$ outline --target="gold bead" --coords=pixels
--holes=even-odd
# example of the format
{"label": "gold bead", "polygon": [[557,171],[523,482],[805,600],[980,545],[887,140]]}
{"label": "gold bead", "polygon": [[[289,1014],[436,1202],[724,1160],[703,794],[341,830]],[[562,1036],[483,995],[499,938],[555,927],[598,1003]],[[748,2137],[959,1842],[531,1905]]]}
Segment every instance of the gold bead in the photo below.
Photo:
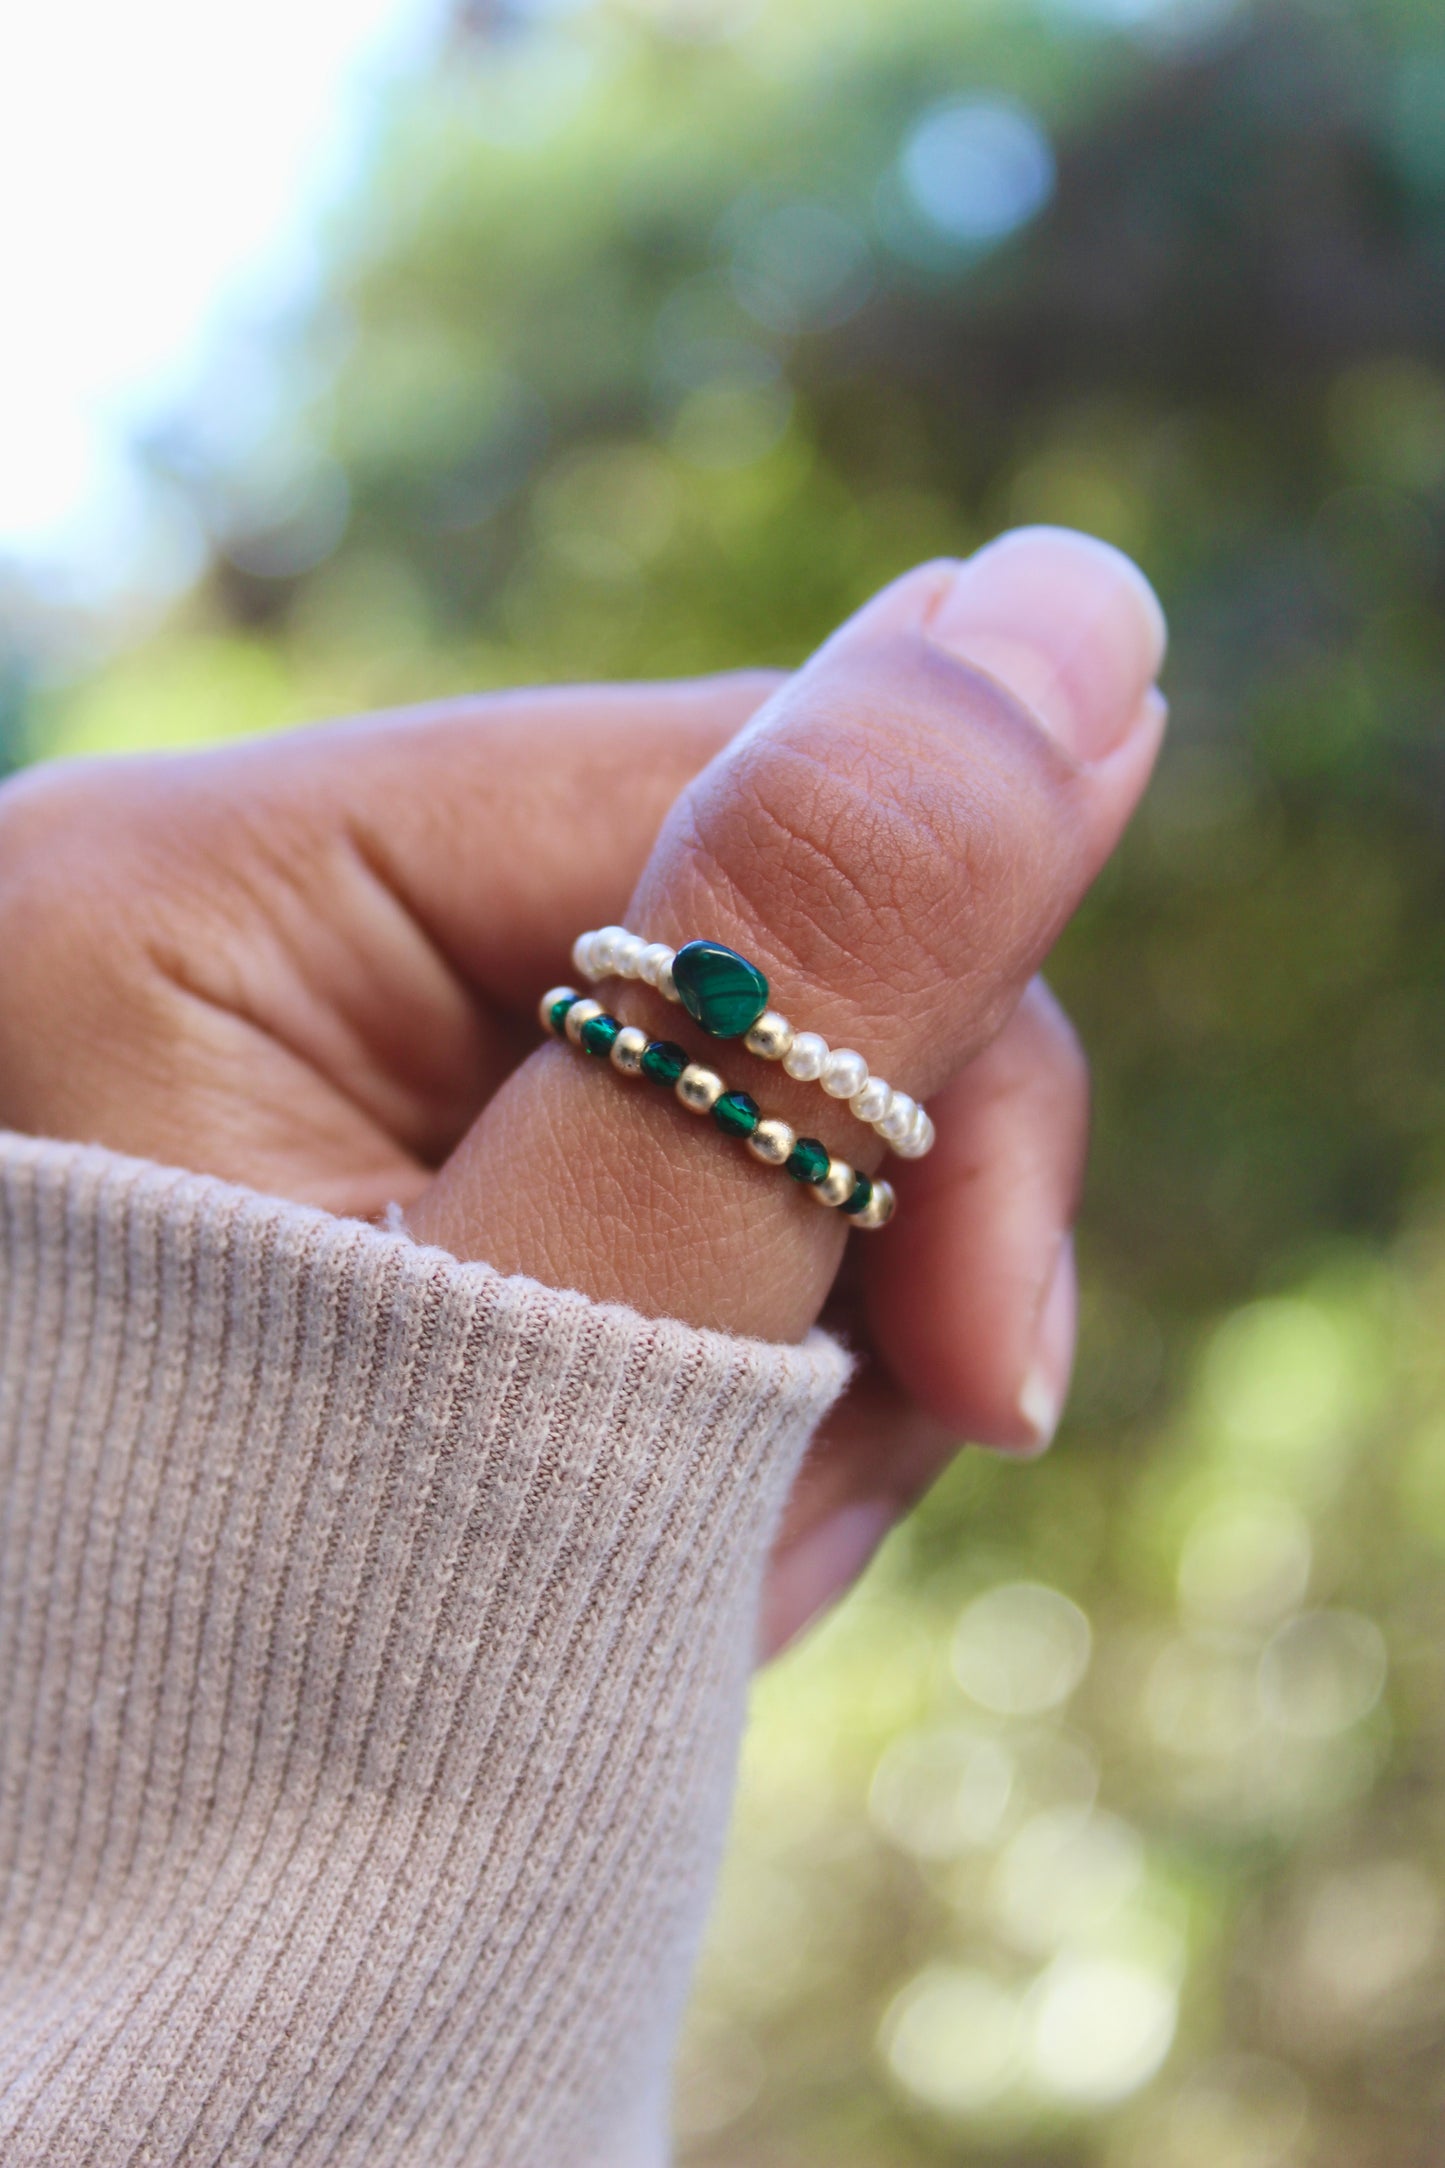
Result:
{"label": "gold bead", "polygon": [[714,1072],[699,1064],[691,1063],[681,1073],[674,1088],[676,1096],[683,1106],[695,1114],[704,1115],[709,1113],[725,1088],[722,1078]]}
{"label": "gold bead", "polygon": [[641,1073],[641,1059],[648,1043],[648,1033],[634,1026],[624,1026],[618,1034],[611,1047],[609,1058],[614,1069],[625,1076],[635,1076]]}
{"label": "gold bead", "polygon": [[576,990],[568,986],[556,986],[546,992],[539,1003],[538,1014],[542,1027],[549,1032],[554,1029],[550,1011],[556,1003],[567,998],[576,999]]}
{"label": "gold bead", "polygon": [[827,1172],[818,1183],[811,1185],[812,1194],[819,1203],[834,1208],[839,1207],[851,1197],[857,1181],[857,1174],[852,1165],[838,1158],[830,1158]]}
{"label": "gold bead", "polygon": [[575,1045],[580,1045],[581,1027],[593,1017],[604,1013],[603,1005],[594,999],[587,998],[575,1002],[566,1015],[564,1027],[567,1038]]}
{"label": "gold bead", "polygon": [[853,1217],[852,1224],[866,1230],[875,1230],[887,1225],[894,1215],[896,1208],[896,1195],[890,1183],[882,1179],[875,1179],[868,1202]]}
{"label": "gold bead", "polygon": [[796,1134],[790,1124],[780,1118],[766,1117],[759,1121],[756,1128],[746,1141],[748,1151],[761,1162],[770,1166],[782,1166],[790,1156],[796,1143]]}
{"label": "gold bead", "polygon": [[755,1055],[765,1060],[782,1060],[790,1050],[794,1040],[794,1032],[786,1017],[773,1010],[766,1010],[756,1021],[745,1036],[744,1046]]}

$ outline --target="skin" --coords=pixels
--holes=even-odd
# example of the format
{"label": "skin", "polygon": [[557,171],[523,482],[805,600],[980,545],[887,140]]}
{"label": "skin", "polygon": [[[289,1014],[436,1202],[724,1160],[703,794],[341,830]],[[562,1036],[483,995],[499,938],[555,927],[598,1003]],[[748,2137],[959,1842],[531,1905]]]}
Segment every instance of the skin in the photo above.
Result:
{"label": "skin", "polygon": [[[790,679],[755,672],[686,684],[531,692],[371,718],[207,753],[34,769],[0,793],[0,1126],[104,1145],[364,1218],[399,1201],[417,1238],[513,1272],[730,1332],[796,1340],[821,1316],[860,1351],[859,1378],[802,1472],[775,1555],[763,1618],[764,1648],[777,1648],[841,1589],[964,1438],[1026,1454],[1048,1443],[1066,1392],[1075,1325],[1071,1230],[1086,1147],[1087,1074],[1073,1034],[1036,973],[1142,793],[1163,730],[1161,614],[1141,576],[1112,550],[1053,529],[1009,535],[968,563],[926,565],[880,594]],[[616,922],[675,943],[705,931],[760,962],[784,1011],[930,1103],[939,1143],[923,1162],[888,1161],[901,1207],[883,1234],[861,1235],[650,1087],[630,1087],[563,1045],[540,1043],[534,1008],[583,928]],[[887,1155],[845,1109],[731,1044],[711,1051],[727,1080],[870,1171]],[[617,1012],[705,1051],[699,1035],[649,988],[604,988]]]}

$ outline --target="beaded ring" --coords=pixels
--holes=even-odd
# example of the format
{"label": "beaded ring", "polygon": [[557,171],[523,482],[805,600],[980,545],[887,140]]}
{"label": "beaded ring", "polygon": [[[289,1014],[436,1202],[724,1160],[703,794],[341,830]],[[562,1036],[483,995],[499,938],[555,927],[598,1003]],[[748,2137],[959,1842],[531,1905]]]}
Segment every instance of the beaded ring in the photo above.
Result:
{"label": "beaded ring", "polygon": [[748,1093],[728,1090],[722,1078],[705,1066],[691,1062],[685,1050],[674,1042],[653,1039],[638,1027],[625,1025],[573,988],[558,986],[542,996],[538,1014],[543,1027],[598,1058],[606,1058],[622,1077],[640,1077],[670,1087],[688,1112],[709,1116],[724,1134],[743,1142],[752,1156],[766,1166],[780,1168],[808,1189],[818,1203],[844,1212],[856,1227],[872,1230],[886,1225],[896,1209],[896,1195],[887,1180],[873,1179],[828,1152],[819,1140],[798,1136],[785,1120],[765,1116]]}
{"label": "beaded ring", "polygon": [[623,928],[612,926],[580,935],[572,950],[573,962],[581,975],[593,982],[612,976],[642,980],[685,1009],[713,1037],[741,1039],[748,1050],[763,1059],[780,1061],[785,1072],[799,1081],[818,1081],[828,1095],[843,1102],[900,1157],[921,1158],[932,1148],[936,1133],[930,1116],[913,1098],[870,1073],[864,1057],[852,1049],[831,1049],[820,1034],[796,1031],[784,1016],[768,1007],[769,983],[755,964],[722,944],[707,940],[692,940],[676,951],[661,943],[649,943]]}

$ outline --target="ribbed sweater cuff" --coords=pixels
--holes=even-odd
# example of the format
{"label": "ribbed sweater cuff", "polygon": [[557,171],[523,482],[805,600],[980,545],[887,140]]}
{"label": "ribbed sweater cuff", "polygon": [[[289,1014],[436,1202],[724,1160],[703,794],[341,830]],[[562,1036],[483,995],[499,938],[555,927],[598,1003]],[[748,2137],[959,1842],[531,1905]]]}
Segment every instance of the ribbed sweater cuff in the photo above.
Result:
{"label": "ribbed sweater cuff", "polygon": [[361,1225],[92,1149],[0,1138],[0,2158],[37,2164],[222,2161],[635,2168],[618,2147],[658,2147],[638,2115],[658,2098],[726,1817],[762,1564],[801,1450],[846,1379],[846,1356],[822,1334],[795,1348],[731,1339],[509,1278]]}

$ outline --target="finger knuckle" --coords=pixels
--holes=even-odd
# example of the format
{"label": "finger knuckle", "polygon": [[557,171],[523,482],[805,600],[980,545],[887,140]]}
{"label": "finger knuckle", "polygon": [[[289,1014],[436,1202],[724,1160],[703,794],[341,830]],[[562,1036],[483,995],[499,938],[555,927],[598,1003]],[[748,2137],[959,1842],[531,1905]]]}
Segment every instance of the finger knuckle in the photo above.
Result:
{"label": "finger knuckle", "polygon": [[945,893],[959,876],[916,822],[906,823],[896,804],[870,790],[861,764],[850,760],[847,744],[836,741],[825,751],[794,739],[748,756],[729,780],[726,794],[696,808],[694,844],[707,864],[721,873],[750,916],[767,925],[812,972],[829,976],[834,959],[885,967],[910,979],[931,954],[934,923],[943,913]]}
{"label": "finger knuckle", "polygon": [[919,687],[920,643],[890,643],[868,666],[824,676],[739,750],[690,803],[691,847],[811,970],[827,969],[829,948],[885,977],[895,992],[921,993],[944,979],[994,981],[1034,939],[1036,914],[1030,904],[1057,816],[1050,790],[1022,758],[979,757],[975,732],[961,732],[940,713],[936,686]]}

